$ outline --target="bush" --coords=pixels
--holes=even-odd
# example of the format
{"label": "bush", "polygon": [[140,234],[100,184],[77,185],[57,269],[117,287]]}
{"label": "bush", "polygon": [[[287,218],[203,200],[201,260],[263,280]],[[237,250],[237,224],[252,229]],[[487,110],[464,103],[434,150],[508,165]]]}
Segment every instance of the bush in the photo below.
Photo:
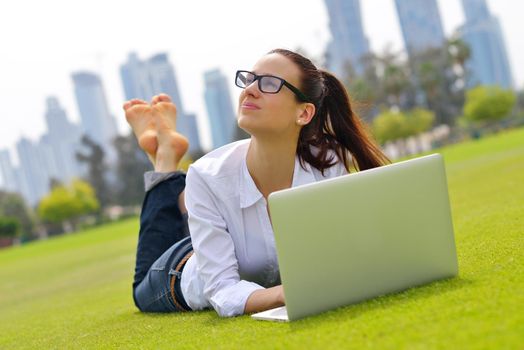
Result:
{"label": "bush", "polygon": [[5,237],[12,238],[16,237],[20,234],[21,230],[20,222],[15,218],[9,217],[0,217],[0,237]]}

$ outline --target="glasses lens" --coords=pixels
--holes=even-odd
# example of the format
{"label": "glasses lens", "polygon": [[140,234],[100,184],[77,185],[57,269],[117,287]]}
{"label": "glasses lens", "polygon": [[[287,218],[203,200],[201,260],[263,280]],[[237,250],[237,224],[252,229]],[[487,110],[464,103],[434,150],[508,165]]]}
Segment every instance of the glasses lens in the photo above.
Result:
{"label": "glasses lens", "polygon": [[281,87],[282,83],[283,82],[279,79],[275,77],[267,76],[265,76],[261,78],[260,83],[260,87],[262,92],[269,93],[275,93],[279,91]]}
{"label": "glasses lens", "polygon": [[254,75],[248,72],[241,71],[237,73],[236,81],[236,85],[242,88],[244,88],[250,85],[254,80]]}

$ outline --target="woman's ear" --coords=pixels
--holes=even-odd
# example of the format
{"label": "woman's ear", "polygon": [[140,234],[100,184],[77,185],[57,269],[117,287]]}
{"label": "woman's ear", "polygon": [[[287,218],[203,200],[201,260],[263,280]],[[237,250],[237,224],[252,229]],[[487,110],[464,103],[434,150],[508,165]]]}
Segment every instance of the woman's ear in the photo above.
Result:
{"label": "woman's ear", "polygon": [[301,126],[306,125],[310,122],[314,115],[315,115],[316,109],[315,105],[312,103],[306,103],[301,106],[301,110],[299,116],[297,117],[296,124]]}

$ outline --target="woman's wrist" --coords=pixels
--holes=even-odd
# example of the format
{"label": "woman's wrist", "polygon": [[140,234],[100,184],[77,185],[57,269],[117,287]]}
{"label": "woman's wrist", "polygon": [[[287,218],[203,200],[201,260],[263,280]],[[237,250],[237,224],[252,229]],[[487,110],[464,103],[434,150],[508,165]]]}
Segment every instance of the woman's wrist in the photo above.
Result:
{"label": "woman's wrist", "polygon": [[255,291],[249,296],[245,306],[244,313],[250,313],[262,311],[285,305],[285,299],[283,289],[281,285],[265,289],[260,289]]}
{"label": "woman's wrist", "polygon": [[284,291],[282,285],[279,285],[275,287],[277,291],[277,300],[279,304],[285,305],[285,298]]}

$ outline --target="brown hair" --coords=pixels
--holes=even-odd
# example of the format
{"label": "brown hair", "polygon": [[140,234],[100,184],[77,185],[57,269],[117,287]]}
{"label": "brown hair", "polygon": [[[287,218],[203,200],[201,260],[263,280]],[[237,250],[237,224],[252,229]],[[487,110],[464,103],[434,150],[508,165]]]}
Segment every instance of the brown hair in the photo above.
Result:
{"label": "brown hair", "polygon": [[[304,126],[301,130],[297,147],[297,152],[302,166],[307,162],[322,172],[338,162],[334,157],[329,155],[329,150],[333,150],[349,172],[351,155],[358,170],[365,170],[390,163],[390,161],[371,137],[366,130],[364,124],[352,109],[349,96],[344,86],[335,76],[328,72],[317,68],[310,60],[297,53],[283,49],[274,49],[267,54],[275,53],[284,56],[292,61],[298,66],[302,73],[300,89],[316,107],[316,112],[310,123]],[[312,152],[311,146],[318,148],[318,152]]]}

